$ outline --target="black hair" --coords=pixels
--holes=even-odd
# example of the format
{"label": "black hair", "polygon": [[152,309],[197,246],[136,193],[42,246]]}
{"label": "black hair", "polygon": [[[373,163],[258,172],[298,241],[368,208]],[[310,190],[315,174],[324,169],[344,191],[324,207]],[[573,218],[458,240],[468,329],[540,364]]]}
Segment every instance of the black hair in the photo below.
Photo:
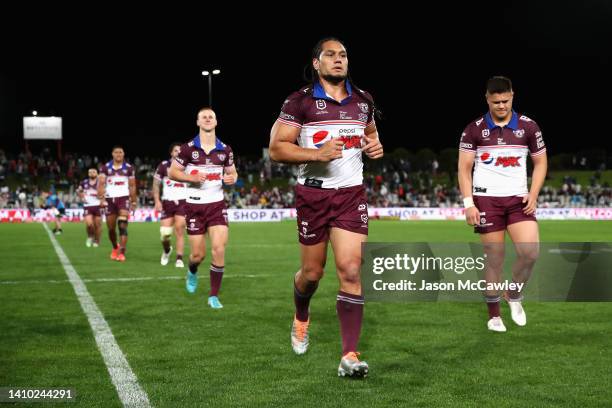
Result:
{"label": "black hair", "polygon": [[502,76],[494,76],[487,80],[486,89],[487,93],[491,94],[500,93],[512,92],[512,83],[510,79],[506,77]]}
{"label": "black hair", "polygon": [[172,154],[172,152],[175,146],[179,146],[179,147],[183,144],[179,142],[174,142],[170,145],[169,149],[169,153]]}
{"label": "black hair", "polygon": [[117,144],[113,146],[111,151],[114,151],[116,149],[122,149],[125,153],[125,150],[122,145],[119,145]]}

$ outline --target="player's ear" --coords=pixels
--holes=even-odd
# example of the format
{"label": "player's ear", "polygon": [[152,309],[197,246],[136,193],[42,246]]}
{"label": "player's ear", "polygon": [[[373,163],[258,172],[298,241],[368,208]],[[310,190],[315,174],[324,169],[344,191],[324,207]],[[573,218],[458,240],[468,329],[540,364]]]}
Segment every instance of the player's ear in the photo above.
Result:
{"label": "player's ear", "polygon": [[313,62],[313,66],[316,71],[318,71],[320,67],[320,61],[318,59],[314,58],[312,64]]}

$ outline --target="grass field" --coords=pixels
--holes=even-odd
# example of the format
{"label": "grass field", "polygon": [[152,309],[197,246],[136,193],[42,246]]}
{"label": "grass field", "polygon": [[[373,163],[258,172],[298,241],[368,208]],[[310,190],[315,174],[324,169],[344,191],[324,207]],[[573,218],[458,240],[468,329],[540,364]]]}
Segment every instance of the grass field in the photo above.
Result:
{"label": "grass field", "polygon": [[[336,280],[331,258],[326,275],[311,305],[311,348],[305,356],[295,356],[290,349],[289,333],[293,310],[291,279],[299,264],[294,221],[275,224],[232,224],[221,298],[225,308],[217,312],[205,306],[208,286],[206,262],[201,269],[203,277],[197,295],[188,295],[184,289],[183,270],[159,266],[159,224],[131,224],[126,264],[109,261],[110,245],[105,238],[101,249],[85,248],[83,225],[67,224],[58,240],[108,322],[117,341],[153,406],[160,407],[325,407],[330,406],[389,407],[405,406],[428,407],[577,407],[612,406],[612,303],[525,303],[530,323],[523,329],[512,324],[506,304],[501,307],[509,331],[503,335],[486,331],[486,307],[479,303],[415,303],[399,304],[367,303],[360,349],[370,365],[370,376],[363,381],[337,378],[336,372],[340,351],[339,329],[335,311]],[[113,407],[122,406],[94,340],[91,329],[44,228],[38,224],[0,224],[0,249],[3,261],[0,267],[0,386],[76,388],[77,400],[71,407]],[[463,222],[420,222],[372,221],[370,241],[404,241],[459,242],[478,239]],[[540,222],[543,241],[612,241],[612,222]],[[115,278],[145,278],[150,280],[119,280]]]}

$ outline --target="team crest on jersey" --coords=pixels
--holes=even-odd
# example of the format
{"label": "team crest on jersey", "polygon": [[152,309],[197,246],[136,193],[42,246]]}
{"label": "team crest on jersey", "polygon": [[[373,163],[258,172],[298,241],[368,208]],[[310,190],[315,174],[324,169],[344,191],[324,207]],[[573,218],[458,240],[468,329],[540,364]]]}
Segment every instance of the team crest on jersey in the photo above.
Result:
{"label": "team crest on jersey", "polygon": [[220,161],[224,161],[226,157],[226,154],[222,153],[217,155],[219,156],[218,157]]}
{"label": "team crest on jersey", "polygon": [[357,103],[358,107],[360,108],[363,113],[367,113],[368,111],[368,104],[366,103]]}
{"label": "team crest on jersey", "polygon": [[197,151],[193,151],[192,153],[192,157],[195,161],[196,160],[199,158],[199,152]]}
{"label": "team crest on jersey", "polygon": [[490,133],[489,129],[483,129],[482,132],[482,138],[485,139],[489,137]]}
{"label": "team crest on jersey", "polygon": [[524,129],[517,129],[519,130],[514,130],[513,133],[517,138],[521,138],[523,137],[525,133]]}
{"label": "team crest on jersey", "polygon": [[326,109],[326,102],[324,100],[320,99],[319,98],[316,102],[316,105],[317,109],[322,110]]}

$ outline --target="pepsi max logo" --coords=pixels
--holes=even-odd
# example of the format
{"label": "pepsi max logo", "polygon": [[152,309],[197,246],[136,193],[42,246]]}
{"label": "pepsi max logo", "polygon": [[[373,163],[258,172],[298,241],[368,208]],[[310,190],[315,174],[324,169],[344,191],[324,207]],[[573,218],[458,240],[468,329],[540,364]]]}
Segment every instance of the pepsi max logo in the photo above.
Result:
{"label": "pepsi max logo", "polygon": [[485,164],[491,164],[493,161],[494,159],[487,151],[480,156],[481,161]]}
{"label": "pepsi max logo", "polygon": [[313,143],[315,147],[319,148],[326,142],[332,138],[330,137],[329,136],[329,132],[327,131],[318,131],[320,132],[316,132],[313,136]]}

